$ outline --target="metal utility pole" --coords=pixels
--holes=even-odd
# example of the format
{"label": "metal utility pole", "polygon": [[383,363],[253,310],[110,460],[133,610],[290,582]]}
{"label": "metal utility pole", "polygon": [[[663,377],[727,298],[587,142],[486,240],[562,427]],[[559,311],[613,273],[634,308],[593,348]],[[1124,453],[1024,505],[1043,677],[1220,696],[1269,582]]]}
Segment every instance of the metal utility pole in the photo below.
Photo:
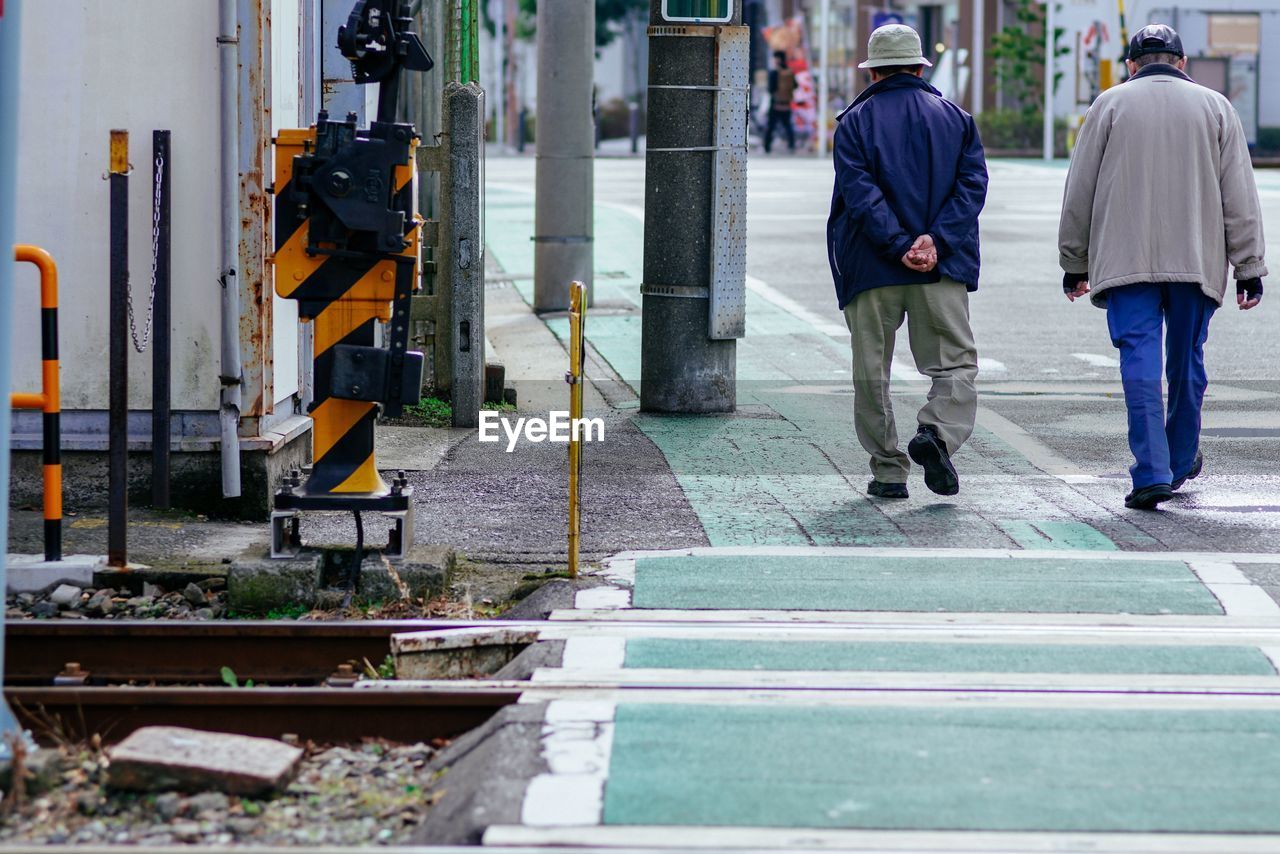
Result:
{"label": "metal utility pole", "polygon": [[570,304],[570,284],[576,280],[586,283],[589,301],[592,290],[593,254],[593,170],[594,124],[592,110],[595,19],[595,0],[558,0],[538,4],[537,21],[536,206],[535,220],[534,311],[566,311]]}
{"label": "metal utility pole", "polygon": [[[11,119],[0,124],[0,258],[0,316],[11,319],[13,308],[13,284],[15,225],[17,159],[19,71],[19,16],[22,0],[8,0],[0,5],[0,114]],[[10,472],[11,409],[7,405],[0,407],[0,499],[0,540],[7,544]],[[13,745],[23,736],[6,700],[0,695],[0,762],[13,760]],[[8,402],[11,388],[11,350],[7,339],[0,349],[0,399]],[[0,683],[4,675],[4,617],[0,612]],[[5,587],[7,575],[7,557],[0,551],[0,587]]]}
{"label": "metal utility pole", "polygon": [[745,333],[745,266],[749,29],[741,25],[741,7],[737,0],[683,0],[665,3],[669,11],[678,6],[682,17],[663,18],[664,0],[651,0],[644,253],[641,373],[641,409],[652,412],[699,413],[733,411],[736,403],[736,339]]}

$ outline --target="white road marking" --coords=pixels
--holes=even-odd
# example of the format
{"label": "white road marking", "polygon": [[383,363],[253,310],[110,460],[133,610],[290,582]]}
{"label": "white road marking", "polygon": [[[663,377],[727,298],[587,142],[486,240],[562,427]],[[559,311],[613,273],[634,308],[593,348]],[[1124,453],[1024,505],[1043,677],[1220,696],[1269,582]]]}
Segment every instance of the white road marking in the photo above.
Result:
{"label": "white road marking", "polygon": [[729,691],[718,688],[693,687],[689,688],[612,686],[540,685],[524,683],[528,686],[521,696],[521,703],[552,702],[571,698],[578,701],[592,700],[616,704],[699,704],[745,706],[799,706],[828,708],[851,707],[938,707],[951,705],[969,707],[1088,709],[1202,709],[1218,711],[1254,709],[1280,712],[1280,694],[1236,693],[1128,693],[1122,692],[1017,690],[1013,691],[953,690],[864,690],[784,689],[764,688]]}
{"label": "white road marking", "polygon": [[742,624],[757,623],[779,625],[858,625],[882,627],[944,625],[953,628],[988,628],[994,626],[1020,627],[1026,629],[1049,627],[1056,631],[1071,626],[1098,629],[1115,627],[1138,628],[1169,632],[1194,630],[1255,632],[1277,628],[1275,617],[1247,617],[1212,615],[1140,615],[1085,613],[907,612],[760,610],[749,609],[692,610],[627,608],[592,610],[554,610],[548,619],[558,622],[620,622],[670,624]]}
{"label": "white road marking", "polygon": [[629,590],[605,586],[579,590],[575,597],[575,607],[581,609],[630,609],[631,595]]}
{"label": "white road marking", "polygon": [[498,825],[487,828],[482,844],[495,847],[541,846],[579,848],[750,850],[754,849],[882,852],[985,852],[989,854],[1038,854],[1042,852],[1087,851],[1097,854],[1216,854],[1228,850],[1242,854],[1274,852],[1280,847],[1280,835],[1229,834],[1119,833],[801,829],[765,827],[615,826],[564,828],[533,828]]}
{"label": "white road marking", "polygon": [[977,424],[997,437],[1023,456],[1031,465],[1046,473],[1063,479],[1072,478],[1074,482],[1089,482],[1097,478],[1093,475],[1039,441],[1020,426],[990,409],[979,406],[977,414]]}
{"label": "white road marking", "polygon": [[1119,368],[1120,364],[1119,360],[1111,356],[1089,353],[1071,353],[1073,357],[1095,367],[1106,368]]}
{"label": "white road marking", "polygon": [[1194,694],[1248,694],[1272,696],[1280,700],[1280,679],[1276,675],[1258,676],[1227,675],[980,672],[878,671],[703,670],[697,669],[631,668],[578,670],[566,668],[538,668],[530,680],[534,686],[576,686],[742,690],[917,691],[1029,691]]}
{"label": "white road marking", "polygon": [[1194,560],[1188,562],[1191,569],[1215,596],[1223,607],[1224,613],[1230,616],[1259,617],[1264,616],[1280,616],[1280,606],[1261,588],[1257,586],[1230,561],[1219,560]]}
{"label": "white road marking", "polygon": [[1007,366],[1001,361],[988,357],[978,356],[979,371],[989,373],[1001,373],[1009,371]]}
{"label": "white road marking", "polygon": [[539,640],[585,639],[594,642],[647,638],[742,641],[867,643],[871,642],[932,643],[952,645],[977,644],[1053,645],[1228,646],[1253,646],[1280,650],[1280,623],[1273,622],[1266,628],[1237,629],[1230,626],[1186,627],[1123,625],[1003,625],[959,626],[940,623],[925,625],[875,625],[810,623],[792,624],[716,624],[639,622],[595,624],[563,621],[539,630]]}
{"label": "white road marking", "polygon": [[596,638],[570,637],[566,641],[561,664],[562,669],[588,671],[609,671],[621,669],[624,665],[626,641],[621,637],[600,637]]}
{"label": "white road marking", "polygon": [[769,214],[755,213],[749,213],[747,219],[748,227],[757,222],[784,222],[801,221],[826,222],[830,214],[822,213],[773,213]]}
{"label": "white road marking", "polygon": [[772,304],[795,317],[818,333],[847,341],[850,334],[847,326],[824,316],[819,315],[755,276],[746,275],[746,288]]}
{"label": "white road marking", "polygon": [[599,825],[602,816],[604,788],[611,753],[615,704],[610,702],[565,700],[558,699],[548,703],[541,741],[543,757],[548,766],[548,772],[534,777],[527,788],[521,811],[521,822],[532,827],[581,826]]}
{"label": "white road marking", "polygon": [[1168,561],[1191,562],[1196,561],[1269,564],[1280,563],[1280,555],[1262,552],[1201,552],[1187,551],[1145,552],[1101,550],[1070,550],[1056,551],[1051,554],[1041,551],[1014,549],[969,548],[912,548],[845,546],[703,546],[680,549],[625,551],[605,560],[605,565],[611,565],[616,561],[634,561],[641,558],[697,556],[769,556],[792,557],[815,556],[859,556],[879,558],[934,558],[943,559],[966,558],[1025,560],[1101,560],[1127,562],[1136,561]]}

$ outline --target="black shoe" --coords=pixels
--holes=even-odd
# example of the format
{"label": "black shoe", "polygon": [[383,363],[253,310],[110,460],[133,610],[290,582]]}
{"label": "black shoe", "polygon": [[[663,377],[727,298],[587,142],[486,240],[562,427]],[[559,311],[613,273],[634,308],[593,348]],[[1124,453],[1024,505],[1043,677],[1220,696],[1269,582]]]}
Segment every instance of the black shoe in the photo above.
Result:
{"label": "black shoe", "polygon": [[1203,456],[1201,452],[1197,452],[1196,456],[1189,471],[1183,476],[1174,480],[1171,485],[1171,490],[1175,492],[1179,490],[1188,480],[1192,480],[1199,476],[1203,468]]}
{"label": "black shoe", "polygon": [[958,476],[943,443],[932,426],[921,425],[917,434],[908,444],[908,453],[911,459],[924,468],[926,486],[936,494],[947,496],[958,494],[959,488]]}
{"label": "black shoe", "polygon": [[1159,503],[1170,500],[1173,496],[1173,491],[1170,484],[1159,483],[1151,485],[1134,490],[1125,497],[1125,506],[1131,509],[1150,510],[1155,509]]}
{"label": "black shoe", "polygon": [[895,499],[905,499],[909,497],[907,486],[905,483],[882,482],[877,480],[873,480],[868,485],[868,495],[876,497]]}

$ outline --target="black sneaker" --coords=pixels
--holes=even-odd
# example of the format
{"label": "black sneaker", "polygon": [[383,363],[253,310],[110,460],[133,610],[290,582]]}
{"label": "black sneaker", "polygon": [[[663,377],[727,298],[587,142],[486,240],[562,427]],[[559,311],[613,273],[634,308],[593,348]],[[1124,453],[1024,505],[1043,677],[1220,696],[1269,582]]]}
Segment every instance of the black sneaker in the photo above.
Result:
{"label": "black sneaker", "polygon": [[869,496],[893,499],[905,499],[909,497],[907,486],[905,483],[882,482],[877,480],[873,480],[868,485],[867,491]]}
{"label": "black sneaker", "polygon": [[1202,453],[1198,451],[1190,469],[1185,475],[1174,480],[1171,485],[1171,490],[1175,492],[1179,490],[1187,481],[1195,479],[1202,471],[1204,462]]}
{"label": "black sneaker", "polygon": [[958,476],[943,443],[932,426],[921,425],[916,436],[908,444],[908,453],[911,459],[924,468],[926,486],[936,494],[947,496],[958,494],[959,488]]}
{"label": "black sneaker", "polygon": [[1170,500],[1173,496],[1173,491],[1170,484],[1159,483],[1134,490],[1125,497],[1125,506],[1131,509],[1150,510],[1155,509],[1159,503]]}

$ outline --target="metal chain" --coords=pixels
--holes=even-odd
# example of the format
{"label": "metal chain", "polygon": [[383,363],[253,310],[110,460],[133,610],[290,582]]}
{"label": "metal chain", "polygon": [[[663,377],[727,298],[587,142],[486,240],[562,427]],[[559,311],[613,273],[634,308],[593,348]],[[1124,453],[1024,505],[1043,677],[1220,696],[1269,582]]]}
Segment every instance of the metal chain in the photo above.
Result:
{"label": "metal chain", "polygon": [[152,332],[154,313],[154,306],[157,283],[161,197],[161,178],[163,173],[164,159],[162,155],[156,158],[153,182],[154,190],[151,266],[150,277],[150,292],[144,332],[140,342],[135,323],[135,313],[132,295],[132,285],[127,290],[127,304],[130,332],[135,350],[139,353],[146,352]]}

